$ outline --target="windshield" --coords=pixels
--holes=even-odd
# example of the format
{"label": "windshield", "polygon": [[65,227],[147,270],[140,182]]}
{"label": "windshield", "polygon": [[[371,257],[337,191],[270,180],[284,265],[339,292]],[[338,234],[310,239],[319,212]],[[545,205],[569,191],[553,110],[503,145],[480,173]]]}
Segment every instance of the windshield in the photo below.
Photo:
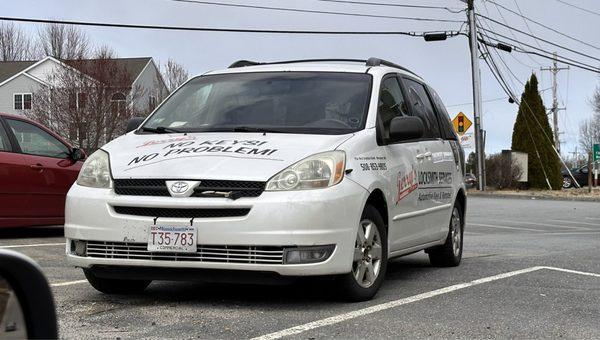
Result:
{"label": "windshield", "polygon": [[267,73],[240,73],[204,76],[193,79],[183,86],[155,111],[143,127],[142,131],[163,132],[229,131],[252,132],[257,131],[295,133],[328,134],[342,134],[356,131],[364,128],[371,86],[371,76],[363,73],[301,72],[269,72]]}

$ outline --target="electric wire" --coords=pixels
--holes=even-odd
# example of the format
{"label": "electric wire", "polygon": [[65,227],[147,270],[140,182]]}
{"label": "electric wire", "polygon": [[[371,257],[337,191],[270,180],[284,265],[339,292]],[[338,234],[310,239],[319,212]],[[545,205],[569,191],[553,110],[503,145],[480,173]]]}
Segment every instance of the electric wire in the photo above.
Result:
{"label": "electric wire", "polygon": [[279,11],[303,13],[320,14],[344,16],[378,18],[417,21],[439,22],[450,23],[460,23],[464,21],[459,20],[447,19],[427,18],[407,16],[396,16],[384,15],[366,14],[346,12],[329,11],[319,10],[299,9],[283,7],[277,7],[253,5],[224,3],[198,0],[169,0],[169,1],[194,4],[207,5],[231,7],[256,9],[265,10]]}
{"label": "electric wire", "polygon": [[567,2],[562,0],[555,0],[555,1],[580,10],[588,13],[600,16],[600,12],[598,12],[581,7],[578,6]]}
{"label": "electric wire", "polygon": [[487,16],[479,14],[475,14],[478,16],[494,23],[498,25],[502,26],[511,30],[533,38],[545,43],[576,54],[598,61],[600,61],[600,58],[595,57],[591,55],[575,50],[571,48],[567,47],[561,45],[526,32],[513,27],[509,25],[496,20]]}
{"label": "electric wire", "polygon": [[[0,21],[9,21],[35,23],[50,24],[59,24],[85,26],[122,28],[135,29],[169,30],[188,31],[224,32],[229,33],[249,33],[272,34],[298,34],[337,35],[402,35],[416,37],[421,37],[428,33],[438,33],[441,31],[334,31],[302,30],[281,30],[259,29],[216,28],[212,27],[165,26],[157,25],[128,24],[95,22],[68,20],[39,19],[33,18],[11,17],[1,16]],[[452,36],[460,34],[458,31],[445,31]]]}
{"label": "electric wire", "polygon": [[355,1],[345,0],[316,0],[322,2],[338,3],[351,4],[362,5],[375,6],[396,7],[409,8],[430,9],[434,9],[445,10],[452,13],[460,13],[465,11],[466,9],[461,10],[455,9],[449,8],[451,7],[439,6],[420,5],[408,4],[387,3],[377,2]]}
{"label": "electric wire", "polygon": [[[562,63],[597,73],[600,73],[600,68],[597,68],[589,64],[557,54],[557,60]],[[545,59],[554,60],[554,56],[550,55],[552,53],[550,52],[525,43],[521,42],[521,44],[530,48],[536,50],[543,52],[544,54],[534,51],[529,51],[521,47],[516,46],[512,46],[514,51],[521,53],[536,55]],[[510,41],[518,43],[518,41],[509,37],[482,27],[479,27],[482,31],[496,35],[496,37],[491,36],[487,34],[481,34],[485,37],[505,44],[507,43],[502,41],[497,37],[500,37]]]}
{"label": "electric wire", "polygon": [[492,0],[485,0],[488,2],[509,12],[518,16],[522,17],[527,26],[530,33],[533,34],[533,33],[527,22],[530,22],[542,27],[562,36],[597,50],[600,50],[600,47],[591,44],[585,41],[564,33],[550,26],[544,24],[536,20],[530,18],[526,16],[522,13],[518,4],[517,0],[513,0],[519,12],[518,13],[511,9],[507,7]]}

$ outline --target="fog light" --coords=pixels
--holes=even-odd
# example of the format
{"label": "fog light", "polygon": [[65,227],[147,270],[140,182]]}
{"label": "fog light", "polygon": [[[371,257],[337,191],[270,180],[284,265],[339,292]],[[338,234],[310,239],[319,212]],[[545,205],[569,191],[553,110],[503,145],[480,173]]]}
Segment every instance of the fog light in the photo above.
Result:
{"label": "fog light", "polygon": [[[76,241],[72,241],[72,247],[71,251],[75,251],[73,252],[78,256],[86,256],[86,241],[74,240]],[[74,249],[73,246],[73,242],[74,244]]]}
{"label": "fog light", "polygon": [[302,247],[296,248],[286,248],[285,251],[284,264],[292,264],[311,263],[322,262],[326,260],[330,257],[333,252],[335,245],[327,245],[323,246]]}

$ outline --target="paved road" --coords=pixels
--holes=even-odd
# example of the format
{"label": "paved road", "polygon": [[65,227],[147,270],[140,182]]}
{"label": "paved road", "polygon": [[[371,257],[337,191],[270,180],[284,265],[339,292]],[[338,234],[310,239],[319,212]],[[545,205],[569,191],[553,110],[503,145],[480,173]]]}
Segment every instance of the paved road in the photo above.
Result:
{"label": "paved road", "polygon": [[102,295],[85,283],[81,271],[67,266],[63,260],[62,229],[50,228],[22,231],[0,230],[0,247],[12,247],[38,261],[52,284],[57,304],[61,338],[243,338],[264,336],[298,338],[496,338],[600,338],[600,211],[598,203],[510,199],[470,198],[463,264],[457,268],[431,268],[425,253],[420,253],[393,260],[388,267],[387,280],[374,300],[364,303],[344,303],[334,299],[334,289],[325,281],[303,281],[290,286],[272,286],[155,282],[141,295],[127,297]]}

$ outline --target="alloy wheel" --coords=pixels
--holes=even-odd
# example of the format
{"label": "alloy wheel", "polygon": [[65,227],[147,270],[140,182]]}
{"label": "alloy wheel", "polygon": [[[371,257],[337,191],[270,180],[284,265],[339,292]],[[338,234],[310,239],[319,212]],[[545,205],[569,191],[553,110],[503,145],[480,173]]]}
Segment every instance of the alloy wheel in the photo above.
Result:
{"label": "alloy wheel", "polygon": [[369,288],[375,282],[379,275],[382,262],[382,250],[381,237],[378,229],[375,223],[370,220],[366,219],[361,221],[358,230],[354,253],[352,273],[354,278],[359,285],[364,288]]}

